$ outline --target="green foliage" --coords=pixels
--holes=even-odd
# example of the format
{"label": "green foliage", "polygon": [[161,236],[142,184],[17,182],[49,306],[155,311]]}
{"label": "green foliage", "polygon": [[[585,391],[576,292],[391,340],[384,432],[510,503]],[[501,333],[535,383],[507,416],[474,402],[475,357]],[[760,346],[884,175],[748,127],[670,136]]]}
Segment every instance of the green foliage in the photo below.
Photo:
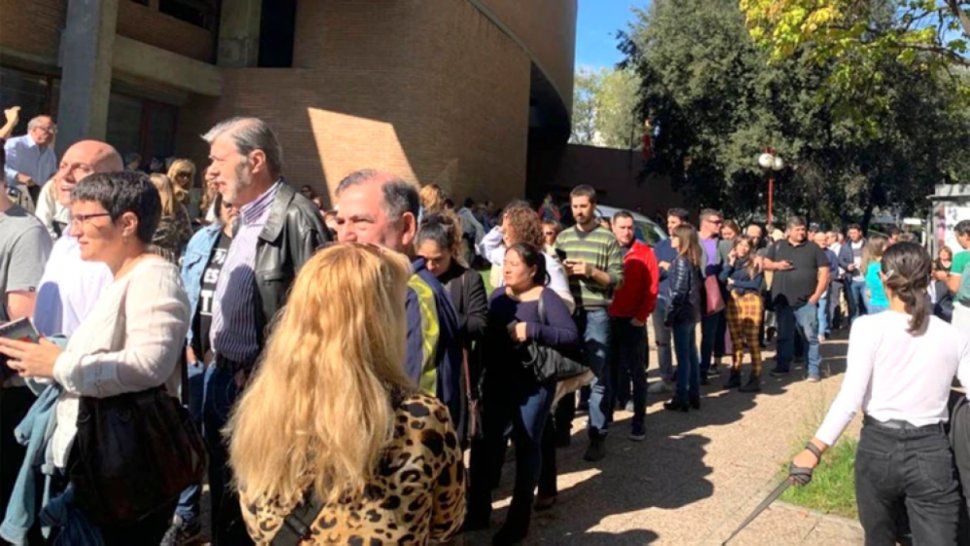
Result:
{"label": "green foliage", "polygon": [[[825,513],[834,514],[854,519],[858,518],[854,480],[854,471],[855,455],[858,444],[857,440],[850,438],[844,438],[824,454],[822,463],[813,471],[813,479],[807,486],[791,487],[781,497],[784,501]],[[782,472],[787,475],[787,463]]]}
{"label": "green foliage", "polygon": [[839,63],[810,63],[803,51],[769,63],[770,53],[752,40],[743,15],[734,0],[655,0],[631,27],[621,48],[627,53],[626,67],[636,70],[640,84],[640,107],[659,129],[652,169],[668,173],[694,206],[715,206],[743,219],[754,213],[765,213],[766,175],[756,163],[756,156],[770,145],[790,166],[776,176],[775,217],[794,211],[824,222],[868,221],[876,208],[907,214],[918,213],[935,183],[970,180],[970,118],[965,97],[957,92],[954,78],[966,83],[966,74],[918,70],[892,56],[865,59],[871,77],[860,83],[841,70]]}
{"label": "green foliage", "polygon": [[642,134],[642,124],[637,115],[638,85],[636,74],[628,70],[603,68],[597,71],[581,70],[575,75],[573,117],[573,129],[571,141],[575,143],[628,149],[639,147]]}

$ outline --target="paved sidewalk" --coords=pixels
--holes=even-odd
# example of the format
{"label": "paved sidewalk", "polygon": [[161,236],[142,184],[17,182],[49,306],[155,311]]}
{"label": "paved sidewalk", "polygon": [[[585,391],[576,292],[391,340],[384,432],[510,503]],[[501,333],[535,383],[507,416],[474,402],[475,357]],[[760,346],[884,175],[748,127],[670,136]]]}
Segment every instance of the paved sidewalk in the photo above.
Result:
{"label": "paved sidewalk", "polygon": [[[666,412],[657,396],[648,400],[647,439],[639,443],[627,440],[630,413],[618,412],[608,440],[608,458],[594,465],[581,460],[585,446],[585,415],[574,421],[572,446],[558,452],[560,494],[557,505],[548,512],[536,514],[527,544],[720,544],[774,486],[779,471],[800,443],[811,435],[841,384],[846,340],[827,341],[823,346],[823,381],[815,385],[803,380],[804,368],[797,365],[789,378],[778,379],[765,375],[763,392],[757,395],[720,390],[724,375],[703,389],[702,409],[685,414]],[[816,545],[861,544],[863,532],[856,522],[823,515],[777,502],[730,544],[809,544]],[[504,517],[515,465],[506,464],[491,531],[466,535],[464,544],[486,544]],[[858,420],[847,433],[858,432]],[[651,365],[655,366],[655,353],[651,351]],[[767,360],[766,372],[775,362]]]}

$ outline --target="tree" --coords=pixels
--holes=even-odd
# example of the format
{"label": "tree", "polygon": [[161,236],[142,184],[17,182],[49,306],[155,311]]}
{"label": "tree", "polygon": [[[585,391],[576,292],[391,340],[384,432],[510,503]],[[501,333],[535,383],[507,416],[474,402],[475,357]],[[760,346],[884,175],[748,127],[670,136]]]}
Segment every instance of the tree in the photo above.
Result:
{"label": "tree", "polygon": [[572,117],[572,130],[570,141],[577,144],[592,144],[596,133],[595,120],[595,96],[600,83],[598,73],[590,70],[580,70],[575,74],[574,83],[574,93]]}
{"label": "tree", "polygon": [[906,215],[918,211],[934,184],[970,175],[970,158],[963,150],[970,148],[970,117],[954,89],[951,76],[941,71],[925,71],[887,55],[872,59],[881,78],[877,84],[835,88],[830,84],[836,63],[809,62],[807,52],[798,51],[769,63],[770,53],[749,37],[744,16],[734,0],[655,0],[648,11],[641,11],[622,42],[629,67],[636,70],[640,84],[640,112],[647,112],[660,131],[654,145],[657,156],[654,167],[670,176],[696,206],[714,206],[740,217],[765,210],[765,176],[754,159],[766,146],[773,146],[790,166],[777,175],[775,216],[796,211],[818,221],[835,223],[870,218],[877,209],[893,208]]}
{"label": "tree", "polygon": [[630,149],[639,147],[642,135],[642,123],[637,114],[638,93],[639,83],[634,72],[628,70],[603,68],[596,71],[586,69],[578,71],[575,77],[574,94],[572,143]]}
{"label": "tree", "polygon": [[947,71],[957,92],[968,95],[970,90],[965,79],[956,76],[955,70],[970,68],[967,40],[970,36],[970,2],[955,0],[739,0],[739,7],[745,15],[750,34],[756,43],[768,50],[772,60],[777,61],[801,53],[808,62],[830,66],[829,84],[842,91],[856,87],[878,85],[885,76],[883,69],[888,58],[926,75]]}

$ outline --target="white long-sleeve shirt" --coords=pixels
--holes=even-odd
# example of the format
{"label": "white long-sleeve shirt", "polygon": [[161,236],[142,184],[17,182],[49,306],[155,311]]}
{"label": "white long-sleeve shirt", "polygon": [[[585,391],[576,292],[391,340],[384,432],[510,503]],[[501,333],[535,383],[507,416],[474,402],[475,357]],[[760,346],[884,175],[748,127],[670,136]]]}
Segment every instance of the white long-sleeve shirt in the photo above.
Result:
{"label": "white long-sleeve shirt", "polygon": [[55,361],[53,377],[64,389],[55,407],[55,428],[51,441],[53,460],[57,467],[65,467],[75,435],[80,395],[102,398],[164,385],[170,394],[177,396],[181,376],[177,364],[190,323],[188,299],[181,285],[178,268],[157,256],[145,256],[127,273],[105,289],[96,304],[71,337],[65,349]]}
{"label": "white long-sleeve shirt", "polygon": [[921,336],[908,333],[910,315],[890,310],[877,314],[860,317],[853,322],[850,335],[845,376],[840,390],[815,436],[827,445],[833,445],[861,406],[865,414],[879,421],[898,420],[921,426],[948,421],[947,405],[954,376],[965,386],[970,386],[970,333],[963,332],[934,316],[929,317],[927,329]]}
{"label": "white long-sleeve shirt", "polygon": [[70,214],[69,209],[61,204],[56,197],[56,191],[54,187],[55,182],[52,178],[41,189],[35,208],[34,214],[44,225],[53,240],[57,240],[58,238],[69,230]]}

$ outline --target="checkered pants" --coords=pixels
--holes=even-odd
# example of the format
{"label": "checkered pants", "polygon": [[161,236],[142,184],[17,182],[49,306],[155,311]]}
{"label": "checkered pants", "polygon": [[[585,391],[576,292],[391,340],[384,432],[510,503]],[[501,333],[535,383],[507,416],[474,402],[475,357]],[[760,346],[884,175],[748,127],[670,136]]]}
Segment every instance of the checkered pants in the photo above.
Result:
{"label": "checkered pants", "polygon": [[743,358],[745,344],[751,353],[752,365],[752,373],[754,377],[761,377],[762,361],[759,340],[759,331],[763,316],[763,301],[761,295],[755,292],[741,293],[734,290],[726,305],[726,314],[733,350],[732,371],[739,371]]}

